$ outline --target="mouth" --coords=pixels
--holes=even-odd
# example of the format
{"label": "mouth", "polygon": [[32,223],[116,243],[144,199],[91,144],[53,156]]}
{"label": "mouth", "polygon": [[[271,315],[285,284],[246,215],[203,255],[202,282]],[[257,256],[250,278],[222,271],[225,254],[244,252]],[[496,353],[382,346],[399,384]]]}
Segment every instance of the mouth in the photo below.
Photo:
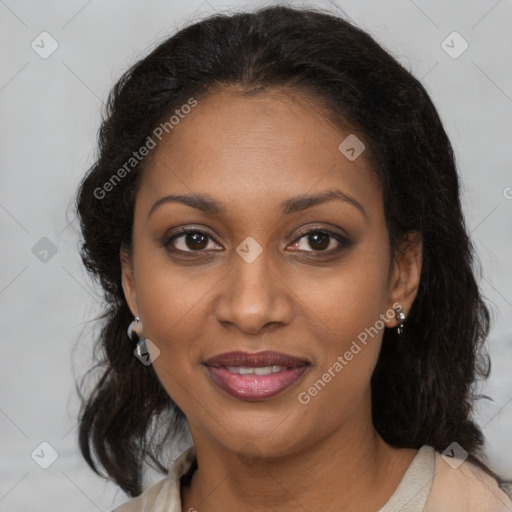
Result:
{"label": "mouth", "polygon": [[307,360],[286,354],[270,351],[255,353],[233,352],[217,355],[203,362],[212,381],[220,388],[233,397],[244,400],[261,400],[276,396],[293,385],[299,380],[310,365]]}

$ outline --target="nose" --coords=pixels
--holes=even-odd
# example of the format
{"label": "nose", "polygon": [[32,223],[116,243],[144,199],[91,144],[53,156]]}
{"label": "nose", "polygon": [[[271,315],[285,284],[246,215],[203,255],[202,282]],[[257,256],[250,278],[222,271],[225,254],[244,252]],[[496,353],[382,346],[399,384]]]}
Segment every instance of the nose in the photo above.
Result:
{"label": "nose", "polygon": [[294,315],[293,298],[294,294],[290,288],[284,281],[283,275],[272,265],[270,251],[265,250],[253,261],[241,257],[238,253],[234,253],[231,269],[225,277],[219,284],[218,292],[219,296],[216,303],[216,317],[219,323],[226,327],[237,328],[247,334],[259,334],[289,324]]}

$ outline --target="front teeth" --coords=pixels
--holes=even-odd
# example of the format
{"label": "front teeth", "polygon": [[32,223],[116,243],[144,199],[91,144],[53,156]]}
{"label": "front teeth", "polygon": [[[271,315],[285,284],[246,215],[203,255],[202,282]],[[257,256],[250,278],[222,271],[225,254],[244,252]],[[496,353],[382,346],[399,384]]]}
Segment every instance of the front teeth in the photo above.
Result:
{"label": "front teeth", "polygon": [[267,366],[265,367],[227,367],[228,371],[242,375],[253,374],[260,376],[270,375],[271,373],[275,373],[280,372],[287,369],[286,367],[278,366]]}

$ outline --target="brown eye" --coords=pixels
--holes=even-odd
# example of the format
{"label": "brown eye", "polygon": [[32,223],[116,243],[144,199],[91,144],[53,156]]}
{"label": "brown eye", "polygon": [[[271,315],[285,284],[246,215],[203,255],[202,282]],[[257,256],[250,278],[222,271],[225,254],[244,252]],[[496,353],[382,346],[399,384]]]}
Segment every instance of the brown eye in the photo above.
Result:
{"label": "brown eye", "polygon": [[322,251],[328,248],[330,240],[330,236],[326,233],[322,232],[316,232],[316,233],[308,235],[308,242],[311,247],[315,250],[320,250]]}
{"label": "brown eye", "polygon": [[185,229],[165,239],[163,245],[166,246],[172,246],[172,248],[178,252],[203,252],[208,246],[209,241],[216,242],[207,232],[196,229]]}
{"label": "brown eye", "polygon": [[[349,239],[343,235],[331,231],[314,229],[302,234],[300,238],[292,244],[293,247],[301,251],[314,253],[333,254],[351,245],[351,243]],[[327,249],[333,245],[335,246],[328,251]],[[308,247],[314,250],[307,250]],[[332,243],[334,238],[335,242]]]}

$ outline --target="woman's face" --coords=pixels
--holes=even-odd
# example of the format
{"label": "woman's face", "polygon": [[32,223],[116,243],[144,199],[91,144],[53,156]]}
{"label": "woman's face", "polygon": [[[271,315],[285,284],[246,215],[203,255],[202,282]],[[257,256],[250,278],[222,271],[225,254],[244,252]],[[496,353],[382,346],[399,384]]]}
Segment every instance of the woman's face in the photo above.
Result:
{"label": "woman's face", "polygon": [[[398,300],[407,312],[415,296],[420,264],[418,255],[404,255],[398,264],[392,264],[381,191],[364,152],[358,157],[349,138],[340,151],[339,146],[349,135],[327,121],[309,100],[292,101],[289,96],[268,93],[247,97],[225,90],[202,99],[152,151],[136,199],[133,232],[133,251],[123,262],[123,287],[132,312],[141,318],[145,336],[161,350],[153,365],[163,387],[186,415],[194,439],[202,436],[236,452],[249,442],[262,454],[284,455],[300,450],[340,429],[360,429],[371,424],[370,378],[378,356],[384,325],[397,326],[392,307]],[[168,198],[172,196],[200,196],[219,206],[207,209]],[[326,200],[306,198],[331,193]],[[254,353],[268,352],[267,357],[251,357]],[[194,233],[179,234],[185,227]]]}

